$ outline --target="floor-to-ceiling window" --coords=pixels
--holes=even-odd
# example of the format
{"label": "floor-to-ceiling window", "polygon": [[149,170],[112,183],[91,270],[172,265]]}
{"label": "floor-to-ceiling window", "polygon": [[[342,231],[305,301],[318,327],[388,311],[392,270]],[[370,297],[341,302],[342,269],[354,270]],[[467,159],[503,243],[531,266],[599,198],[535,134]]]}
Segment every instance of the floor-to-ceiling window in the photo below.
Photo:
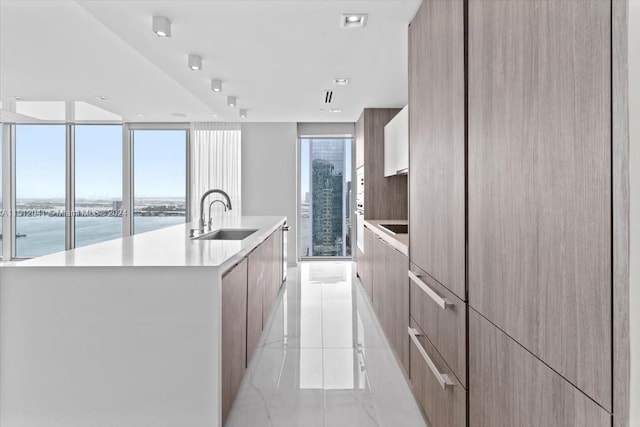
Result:
{"label": "floor-to-ceiling window", "polygon": [[186,190],[186,164],[187,130],[134,130],[132,138],[133,156],[134,234],[157,229],[185,222]]}
{"label": "floor-to-ceiling window", "polygon": [[3,254],[3,237],[4,239],[3,232],[3,218],[5,214],[2,201],[3,199],[2,192],[3,194],[3,189],[2,185],[3,181],[3,173],[2,175],[3,167],[2,169],[3,161],[3,125],[0,121],[0,211],[3,213],[0,216],[0,261],[2,260]]}
{"label": "floor-to-ceiling window", "polygon": [[300,249],[299,254],[300,258],[313,257],[351,257],[351,225],[352,213],[351,201],[352,195],[351,168],[352,138],[300,138]]}
{"label": "floor-to-ceiling window", "polygon": [[76,125],[75,130],[75,246],[79,247],[112,239],[122,237],[122,125]]}
{"label": "floor-to-ceiling window", "polygon": [[16,226],[15,255],[19,258],[40,256],[65,249],[65,229],[66,125],[15,125],[15,152]]}

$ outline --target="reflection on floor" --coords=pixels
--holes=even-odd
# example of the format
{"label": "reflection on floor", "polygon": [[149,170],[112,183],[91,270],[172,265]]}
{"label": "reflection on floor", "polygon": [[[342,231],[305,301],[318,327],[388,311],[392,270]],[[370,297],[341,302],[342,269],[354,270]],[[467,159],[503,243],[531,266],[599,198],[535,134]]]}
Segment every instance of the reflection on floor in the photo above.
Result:
{"label": "reflection on floor", "polygon": [[355,274],[355,264],[347,261],[312,261],[300,263],[297,269],[290,270],[275,310],[270,319],[258,349],[250,363],[234,405],[225,427],[295,426],[300,427],[327,426],[364,426],[417,427],[426,426],[418,406],[382,332]]}

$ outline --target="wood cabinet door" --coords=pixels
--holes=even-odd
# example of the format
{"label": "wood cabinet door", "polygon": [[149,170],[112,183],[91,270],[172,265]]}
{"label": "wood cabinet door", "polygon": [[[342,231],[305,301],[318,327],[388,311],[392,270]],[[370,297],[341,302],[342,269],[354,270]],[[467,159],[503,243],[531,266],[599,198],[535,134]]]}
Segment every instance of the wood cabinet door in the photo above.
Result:
{"label": "wood cabinet door", "polygon": [[264,249],[263,253],[265,265],[265,276],[263,300],[262,320],[263,328],[266,326],[267,319],[275,300],[275,296],[273,291],[274,287],[273,281],[274,275],[272,263],[274,260],[274,254],[273,239],[274,235],[270,235],[261,245]]}
{"label": "wood cabinet door", "polygon": [[605,408],[611,410],[612,275],[611,258],[611,2],[604,0],[588,1],[470,1],[469,6],[469,127],[468,131],[469,167],[469,300],[471,306]]}
{"label": "wood cabinet door", "polygon": [[356,153],[356,169],[364,165],[364,120],[360,118],[355,124],[355,131]]}
{"label": "wood cabinet door", "polygon": [[222,403],[221,407],[223,424],[229,413],[238,390],[245,371],[246,364],[247,326],[247,258],[225,273],[222,279],[221,287],[222,333],[221,345],[222,349]]}
{"label": "wood cabinet door", "polygon": [[264,247],[264,257],[266,265],[265,276],[266,274],[263,300],[263,328],[265,327],[269,315],[275,304],[282,280],[281,270],[282,268],[282,232],[280,228],[275,232],[266,240],[260,245]]}
{"label": "wood cabinet door", "polygon": [[409,102],[410,156],[409,179],[410,209],[409,214],[410,260],[462,299],[466,301],[465,272],[465,102],[464,25],[463,0],[424,0],[409,28]]}
{"label": "wood cabinet door", "polygon": [[380,239],[383,254],[384,276],[383,289],[379,303],[380,309],[384,316],[384,322],[383,327],[390,344],[406,372],[409,373],[409,338],[407,332],[409,324],[409,284],[408,275],[409,263],[407,257]]}
{"label": "wood cabinet door", "polygon": [[248,286],[247,309],[247,366],[251,359],[259,341],[263,328],[263,295],[269,273],[267,269],[268,263],[265,257],[265,246],[261,245],[248,255]]}
{"label": "wood cabinet door", "polygon": [[473,310],[469,310],[469,407],[470,413],[469,418],[471,427],[606,427],[611,427],[611,415],[592,400],[509,337]]}
{"label": "wood cabinet door", "polygon": [[371,267],[372,279],[372,304],[376,313],[378,316],[382,325],[384,325],[386,321],[384,307],[379,304],[384,300],[385,282],[385,259],[384,244],[380,238],[373,233],[371,233],[372,249]]}
{"label": "wood cabinet door", "polygon": [[389,122],[401,110],[396,108],[366,108],[355,128],[362,126],[364,133],[364,216],[365,220],[394,219],[406,219],[408,210],[407,181],[405,176],[384,177],[384,128]]}
{"label": "wood cabinet door", "polygon": [[282,282],[282,268],[283,264],[282,259],[282,229],[280,226],[273,235],[271,243],[272,251],[271,265],[272,303],[272,310],[277,299]]}
{"label": "wood cabinet door", "polygon": [[373,261],[373,240],[374,238],[373,233],[366,228],[364,228],[364,249],[363,260],[364,264],[363,269],[363,274],[361,278],[362,283],[363,287],[371,302],[373,301],[373,273],[372,269]]}

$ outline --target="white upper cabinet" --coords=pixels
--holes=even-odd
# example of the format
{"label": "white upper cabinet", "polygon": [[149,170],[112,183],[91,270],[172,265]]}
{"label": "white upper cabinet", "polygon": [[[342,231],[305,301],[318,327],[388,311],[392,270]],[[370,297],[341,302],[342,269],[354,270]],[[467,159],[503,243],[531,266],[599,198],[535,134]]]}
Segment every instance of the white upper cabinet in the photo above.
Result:
{"label": "white upper cabinet", "polygon": [[409,166],[408,150],[409,140],[409,117],[408,106],[405,106],[384,128],[384,177],[402,174],[407,174]]}

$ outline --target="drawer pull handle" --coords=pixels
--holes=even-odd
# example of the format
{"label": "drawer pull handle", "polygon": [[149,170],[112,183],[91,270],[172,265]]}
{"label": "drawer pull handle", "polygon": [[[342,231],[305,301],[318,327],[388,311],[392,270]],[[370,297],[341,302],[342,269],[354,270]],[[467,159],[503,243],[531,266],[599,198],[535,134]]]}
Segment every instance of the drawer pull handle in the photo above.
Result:
{"label": "drawer pull handle", "polygon": [[412,340],[416,346],[421,355],[444,391],[448,387],[452,387],[455,385],[451,380],[448,375],[440,372],[435,365],[422,346],[417,337],[421,334],[414,328],[408,327],[408,332]]}
{"label": "drawer pull handle", "polygon": [[443,309],[445,309],[449,306],[454,305],[447,299],[440,296],[423,281],[419,278],[420,277],[411,271],[408,271],[408,277],[419,287],[437,304]]}

